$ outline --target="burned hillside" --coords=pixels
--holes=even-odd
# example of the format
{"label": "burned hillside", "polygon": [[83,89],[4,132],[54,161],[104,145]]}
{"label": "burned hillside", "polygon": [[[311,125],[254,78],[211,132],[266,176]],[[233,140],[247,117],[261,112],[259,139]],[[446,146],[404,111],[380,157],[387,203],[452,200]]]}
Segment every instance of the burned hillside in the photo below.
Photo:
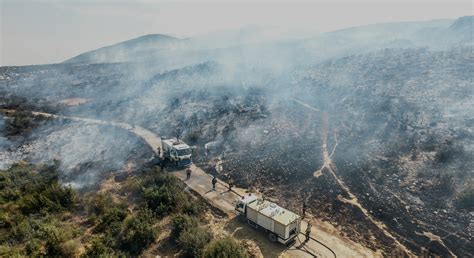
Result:
{"label": "burned hillside", "polygon": [[[290,208],[299,210],[304,199],[309,205],[309,211],[317,217],[331,223],[348,237],[375,250],[382,250],[387,254],[404,246],[417,255],[468,256],[473,253],[472,208],[474,176],[474,142],[473,61],[472,46],[460,44],[442,48],[418,47],[397,43],[388,48],[380,48],[383,44],[358,52],[359,48],[348,48],[320,59],[305,54],[318,49],[291,50],[287,52],[237,57],[244,52],[241,48],[217,50],[218,54],[193,56],[194,63],[167,67],[140,62],[91,64],[70,62],[53,65],[0,68],[0,108],[7,109],[42,111],[62,115],[125,123],[145,128],[161,136],[171,137],[178,136],[193,147],[193,160],[196,165],[224,180],[233,179],[238,186],[256,190]],[[64,183],[83,182],[88,186],[100,182],[108,172],[123,172],[131,166],[139,166],[153,160],[153,152],[140,140],[117,128],[70,121],[50,121],[35,127],[30,134],[17,137],[7,136],[2,122],[1,154],[6,160],[25,159],[34,163],[60,158]],[[313,41],[296,45],[310,47]],[[298,58],[287,58],[288,53],[295,53]]]}

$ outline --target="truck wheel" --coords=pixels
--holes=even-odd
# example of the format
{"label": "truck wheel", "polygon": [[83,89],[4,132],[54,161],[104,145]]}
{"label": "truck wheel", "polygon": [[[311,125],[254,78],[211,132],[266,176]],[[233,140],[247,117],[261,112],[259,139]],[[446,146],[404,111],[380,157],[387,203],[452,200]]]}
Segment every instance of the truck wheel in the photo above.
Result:
{"label": "truck wheel", "polygon": [[269,233],[268,237],[271,242],[277,242],[277,236],[273,233]]}

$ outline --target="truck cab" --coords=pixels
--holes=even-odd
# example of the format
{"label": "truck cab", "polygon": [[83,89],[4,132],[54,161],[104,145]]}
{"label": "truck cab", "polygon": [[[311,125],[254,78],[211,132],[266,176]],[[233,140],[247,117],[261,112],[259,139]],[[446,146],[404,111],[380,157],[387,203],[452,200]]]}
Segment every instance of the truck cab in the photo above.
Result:
{"label": "truck cab", "polygon": [[162,140],[162,145],[163,157],[168,160],[174,164],[178,167],[189,167],[192,162],[191,157],[192,159],[192,151],[189,145],[188,145],[182,141],[175,139],[169,139],[165,140]]}
{"label": "truck cab", "polygon": [[246,209],[247,205],[257,200],[257,197],[252,195],[247,195],[249,196],[245,196],[236,203],[235,210],[241,215],[245,216],[246,214]]}

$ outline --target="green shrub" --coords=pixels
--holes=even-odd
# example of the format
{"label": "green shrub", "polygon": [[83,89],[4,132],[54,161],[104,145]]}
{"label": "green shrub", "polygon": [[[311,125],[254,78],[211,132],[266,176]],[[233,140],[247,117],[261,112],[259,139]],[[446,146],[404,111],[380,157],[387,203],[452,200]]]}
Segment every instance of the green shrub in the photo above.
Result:
{"label": "green shrub", "polygon": [[180,212],[191,215],[198,215],[204,210],[205,206],[201,201],[197,201],[193,199],[183,191],[183,187],[180,181],[175,177],[165,174],[161,171],[155,169],[144,172],[141,183],[142,187],[142,191],[140,193],[147,207],[153,211],[156,216],[165,216],[175,212],[178,213]]}
{"label": "green shrub", "polygon": [[66,210],[70,210],[74,206],[75,194],[73,190],[69,187],[65,187],[61,186],[58,182],[54,182],[43,190],[39,192],[35,192],[30,194],[24,195],[19,201],[19,207],[23,214],[30,214],[44,212],[57,213]]}
{"label": "green shrub", "polygon": [[32,239],[27,242],[26,243],[25,247],[26,251],[26,254],[31,257],[37,257],[42,256],[42,244],[40,240],[35,238],[33,239]]}
{"label": "green shrub", "polygon": [[21,249],[19,247],[13,246],[6,244],[0,244],[0,257],[21,257],[22,255]]}
{"label": "green shrub", "polygon": [[126,221],[120,237],[120,243],[122,250],[126,251],[133,255],[138,255],[152,243],[153,243],[158,232],[153,225],[153,216],[151,211],[147,209],[140,211],[136,216]]}
{"label": "green shrub", "polygon": [[237,242],[232,238],[228,236],[222,239],[216,240],[208,244],[205,248],[202,256],[205,258],[247,258],[248,255],[245,249]]}
{"label": "green shrub", "polygon": [[61,256],[64,257],[76,257],[79,252],[79,248],[80,244],[76,240],[72,239],[70,239],[60,244]]}
{"label": "green shrub", "polygon": [[35,231],[29,220],[18,216],[13,219],[13,223],[11,228],[10,231],[10,240],[14,240],[18,242],[22,242],[34,236],[35,232]]}
{"label": "green shrub", "polygon": [[204,228],[198,227],[193,227],[185,230],[181,233],[178,239],[178,243],[181,248],[186,256],[193,257],[200,257],[203,249],[205,245],[209,243],[211,236],[208,230]]}
{"label": "green shrub", "polygon": [[180,201],[181,205],[181,211],[186,214],[190,215],[197,216],[203,212],[205,208],[205,206],[201,200],[196,200],[192,199],[189,195],[183,195],[183,200]]}
{"label": "green shrub", "polygon": [[166,215],[170,213],[174,210],[178,203],[178,193],[171,187],[164,185],[158,187],[154,187],[146,189],[143,194],[143,197],[147,205],[156,215],[161,216]]}
{"label": "green shrub", "polygon": [[11,115],[13,116],[7,120],[6,127],[8,133],[12,135],[19,134],[26,131],[30,131],[34,125],[33,120],[33,115],[29,112],[25,112],[21,111],[23,112],[15,112]]}
{"label": "green shrub", "polygon": [[190,229],[195,228],[198,226],[198,222],[196,218],[188,216],[189,215],[183,215],[179,214],[181,215],[176,215],[172,220],[172,237],[176,240],[179,238],[182,232]]}
{"label": "green shrub", "polygon": [[17,205],[22,213],[26,215],[40,213],[55,213],[72,209],[75,203],[75,192],[69,187],[64,187],[59,184],[58,179],[58,175],[57,164],[50,166],[36,166],[23,163],[17,163],[12,165],[9,169],[0,171],[0,203],[8,203]]}
{"label": "green shrub", "polygon": [[70,257],[77,253],[78,245],[73,239],[73,232],[64,229],[57,226],[53,224],[46,224],[42,229],[44,236],[46,240],[45,247],[47,256],[52,256],[56,257],[60,256],[64,257],[65,256]]}
{"label": "green shrub", "polygon": [[94,230],[94,232],[103,232],[108,231],[112,233],[113,234],[118,233],[120,232],[120,228],[122,223],[127,216],[127,211],[125,207],[123,206],[118,206],[110,208],[109,208],[98,218],[98,222]]}
{"label": "green shrub", "polygon": [[114,250],[107,245],[106,240],[100,237],[94,237],[90,242],[90,243],[85,249],[85,253],[81,256],[86,257],[108,257],[114,254]]}
{"label": "green shrub", "polygon": [[86,206],[86,211],[88,212],[89,216],[99,216],[103,214],[108,210],[115,205],[113,200],[110,195],[100,194],[94,194],[84,197],[84,201]]}

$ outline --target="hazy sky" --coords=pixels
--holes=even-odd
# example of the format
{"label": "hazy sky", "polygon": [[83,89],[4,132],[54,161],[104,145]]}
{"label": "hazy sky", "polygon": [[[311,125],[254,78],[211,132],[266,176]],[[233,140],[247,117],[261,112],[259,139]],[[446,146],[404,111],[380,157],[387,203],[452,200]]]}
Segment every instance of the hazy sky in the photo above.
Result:
{"label": "hazy sky", "polygon": [[256,25],[262,27],[278,27],[288,30],[301,29],[317,31],[327,31],[360,25],[384,22],[425,20],[445,18],[453,18],[473,14],[473,0],[325,0],[303,1],[278,0],[274,1],[264,0],[176,1],[154,0],[0,0],[0,21],[1,25],[0,38],[0,65],[18,65],[52,63],[61,62],[80,53],[146,34],[157,33],[179,36],[188,36],[226,29],[234,29],[250,25]]}

